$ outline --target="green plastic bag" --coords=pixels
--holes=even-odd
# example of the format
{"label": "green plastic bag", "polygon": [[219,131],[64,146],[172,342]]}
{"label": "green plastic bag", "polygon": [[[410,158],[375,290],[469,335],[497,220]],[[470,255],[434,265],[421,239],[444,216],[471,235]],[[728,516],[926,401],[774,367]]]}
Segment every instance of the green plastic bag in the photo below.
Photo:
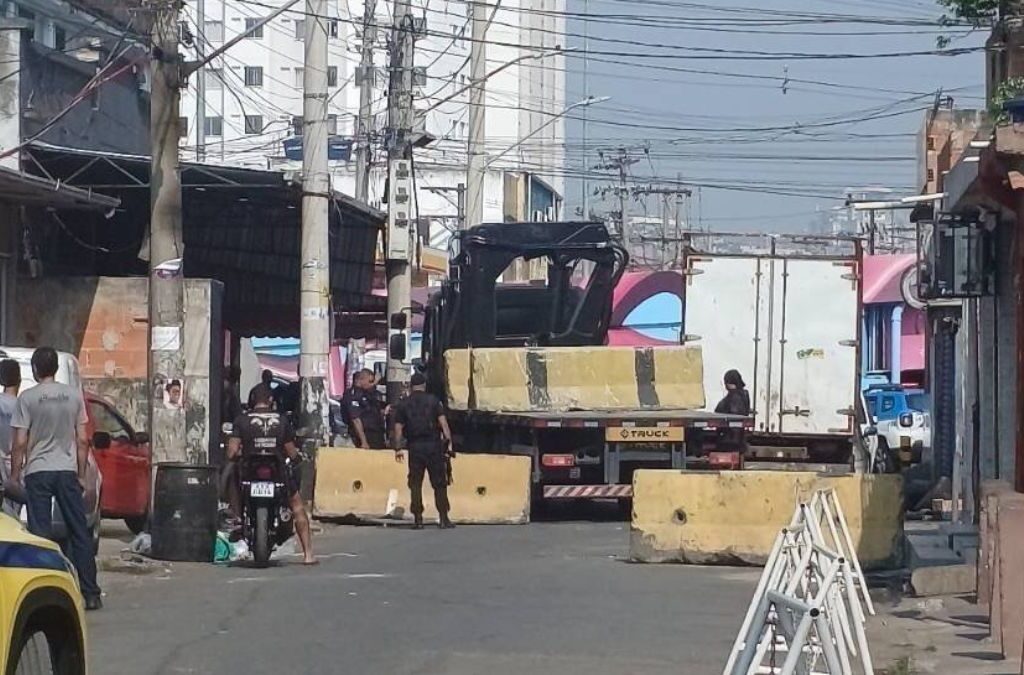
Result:
{"label": "green plastic bag", "polygon": [[214,563],[225,563],[229,562],[232,548],[226,534],[218,532],[215,542],[213,559]]}

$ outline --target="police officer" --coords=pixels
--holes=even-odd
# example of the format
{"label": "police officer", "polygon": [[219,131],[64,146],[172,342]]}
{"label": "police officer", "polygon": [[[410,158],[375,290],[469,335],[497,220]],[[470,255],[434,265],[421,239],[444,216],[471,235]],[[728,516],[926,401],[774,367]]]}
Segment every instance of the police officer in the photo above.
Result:
{"label": "police officer", "polygon": [[411,511],[414,516],[414,529],[423,529],[423,513],[422,488],[424,473],[428,473],[434,492],[440,528],[449,529],[455,527],[449,518],[447,458],[451,455],[451,434],[441,401],[426,391],[426,380],[422,374],[415,373],[410,381],[412,393],[395,407],[394,445],[397,462],[402,460],[400,451],[403,435],[408,438],[409,460],[408,482],[411,493]]}
{"label": "police officer", "polygon": [[376,387],[375,377],[373,371],[365,369],[356,373],[352,387],[345,403],[346,420],[350,429],[350,435],[360,448],[369,449],[386,449],[385,432],[385,415]]}

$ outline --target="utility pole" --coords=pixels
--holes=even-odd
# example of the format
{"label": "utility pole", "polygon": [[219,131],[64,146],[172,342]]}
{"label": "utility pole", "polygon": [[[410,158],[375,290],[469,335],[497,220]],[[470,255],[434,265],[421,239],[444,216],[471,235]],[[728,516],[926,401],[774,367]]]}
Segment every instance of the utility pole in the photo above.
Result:
{"label": "utility pole", "polygon": [[301,267],[300,362],[301,400],[300,425],[306,428],[308,436],[326,442],[327,438],[329,406],[326,387],[330,344],[330,323],[332,316],[330,309],[330,253],[329,230],[330,182],[327,157],[328,139],[328,109],[326,0],[306,0],[305,40],[303,86],[303,186],[301,220]]}
{"label": "utility pole", "polygon": [[630,193],[627,185],[628,173],[628,167],[640,161],[638,159],[631,157],[625,148],[619,148],[616,155],[607,159],[603,151],[598,152],[603,162],[594,166],[593,169],[617,171],[619,182],[617,187],[600,189],[602,195],[611,192],[617,197],[619,204],[619,234],[625,247],[629,250],[631,237],[626,210],[626,198]]}
{"label": "utility pole", "polygon": [[[458,229],[465,229],[466,225],[466,185],[463,183],[459,183],[454,187],[442,186],[426,188],[431,192],[441,194],[449,192],[455,192],[457,197],[455,204],[457,211],[457,217]],[[445,198],[450,202],[450,198]]]}
{"label": "utility pole", "polygon": [[390,52],[388,100],[388,224],[386,248],[387,305],[388,321],[387,401],[395,404],[408,390],[410,370],[405,361],[408,342],[411,302],[411,286],[412,226],[415,221],[412,196],[412,133],[413,105],[414,27],[409,0],[394,0],[392,34],[389,47]]}
{"label": "utility pole", "polygon": [[677,184],[664,187],[657,187],[651,186],[634,188],[633,195],[638,196],[659,195],[662,199],[662,222],[661,227],[662,268],[665,268],[665,257],[668,247],[669,211],[669,197],[675,197],[675,225],[676,233],[672,239],[675,252],[675,260],[678,260],[679,223],[681,202],[684,196],[688,197],[692,194],[691,190],[682,186],[680,174]]}
{"label": "utility pole", "polygon": [[360,102],[357,133],[356,180],[356,200],[367,204],[372,154],[371,144],[372,134],[372,104],[375,80],[374,49],[376,38],[376,0],[365,0],[362,27],[361,59],[357,79],[357,83],[360,88]]}
{"label": "utility pole", "polygon": [[[582,112],[582,122],[583,168],[583,176],[581,181],[582,195],[582,220],[590,221],[589,206],[589,183],[588,179],[589,163],[588,132],[589,112],[586,106]],[[589,83],[589,0],[584,0],[583,37],[583,76],[584,98],[589,98],[590,94]]]}
{"label": "utility pole", "polygon": [[[183,66],[179,52],[179,20],[177,0],[167,0],[155,8],[152,32],[152,72],[150,129],[151,157],[150,184],[151,212],[149,238],[149,378],[151,451],[154,463],[173,461],[203,462],[203,458],[186,447],[185,410],[190,392],[185,378],[184,339],[184,297],[182,201],[179,167],[179,117],[180,91],[183,81]],[[172,408],[164,405],[164,388],[174,379],[182,383],[183,406]]]}
{"label": "utility pole", "polygon": [[[205,74],[201,67],[196,72],[196,115],[195,119],[196,131],[196,162],[200,163],[205,160],[205,149],[206,137],[205,133],[206,99]],[[205,33],[205,0],[197,0],[196,18],[198,35],[195,41],[197,59],[201,64],[205,48],[204,41],[209,38]]]}
{"label": "utility pole", "polygon": [[483,197],[486,168],[486,61],[487,5],[479,0],[473,0],[471,4],[472,18],[472,39],[470,55],[470,75],[471,87],[469,95],[469,123],[466,210],[466,226],[474,226],[483,222]]}
{"label": "utility pole", "polygon": [[[184,245],[182,223],[182,197],[180,177],[179,122],[181,89],[188,77],[298,2],[291,0],[252,27],[193,63],[183,63],[179,51],[179,0],[165,0],[155,8],[152,29],[150,123],[151,163],[150,169],[149,282],[148,312],[149,330],[148,347],[149,420],[153,463],[172,461],[204,462],[206,458],[201,448],[186,446],[185,409],[189,407],[189,383],[185,380],[184,335]],[[183,405],[179,407],[164,406],[164,388],[174,379],[182,383]]]}

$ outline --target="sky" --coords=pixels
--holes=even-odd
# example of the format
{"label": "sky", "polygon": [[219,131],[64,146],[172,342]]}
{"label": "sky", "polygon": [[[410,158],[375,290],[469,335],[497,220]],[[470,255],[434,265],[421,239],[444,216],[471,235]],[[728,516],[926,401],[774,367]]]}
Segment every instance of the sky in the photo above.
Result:
{"label": "sky", "polygon": [[[567,0],[567,44],[581,55],[567,58],[566,105],[590,96],[611,98],[567,115],[566,215],[581,205],[584,158],[592,167],[625,148],[631,160],[630,181],[643,186],[657,179],[675,185],[678,176],[694,190],[685,209],[692,223],[717,231],[799,232],[831,208],[841,204],[848,188],[880,186],[901,194],[918,194],[916,135],[940,90],[960,108],[984,107],[984,31],[936,25],[945,10],[928,0]],[[589,192],[614,183],[610,172],[588,171]],[[934,55],[940,34],[952,38],[947,49],[968,51],[961,55]],[[600,214],[615,208],[613,203],[591,195],[590,208]],[[909,54],[926,54],[868,58],[833,58],[839,55]],[[583,34],[588,34],[589,56],[584,77]],[[642,216],[644,205],[633,201],[628,212]],[[582,116],[589,118],[584,143]],[[650,215],[659,214],[652,200]]]}

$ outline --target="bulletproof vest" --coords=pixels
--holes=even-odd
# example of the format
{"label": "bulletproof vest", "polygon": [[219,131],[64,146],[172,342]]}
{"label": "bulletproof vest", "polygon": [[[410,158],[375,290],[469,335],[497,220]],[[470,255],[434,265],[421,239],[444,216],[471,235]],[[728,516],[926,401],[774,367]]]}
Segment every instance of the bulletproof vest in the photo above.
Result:
{"label": "bulletproof vest", "polygon": [[439,405],[438,399],[429,393],[423,392],[414,392],[403,402],[406,425],[405,434],[411,441],[418,440],[439,440],[439,427],[437,417],[437,413]]}

